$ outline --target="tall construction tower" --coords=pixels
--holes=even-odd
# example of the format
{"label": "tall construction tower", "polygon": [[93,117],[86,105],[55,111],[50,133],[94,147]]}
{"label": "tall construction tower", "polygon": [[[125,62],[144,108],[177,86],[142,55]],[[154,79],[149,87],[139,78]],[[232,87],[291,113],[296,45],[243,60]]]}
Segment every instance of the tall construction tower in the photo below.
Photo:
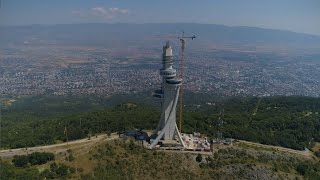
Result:
{"label": "tall construction tower", "polygon": [[163,48],[162,61],[162,67],[160,70],[160,74],[162,78],[162,84],[161,89],[154,91],[153,96],[160,99],[162,108],[160,119],[158,126],[153,136],[150,141],[151,143],[149,147],[151,149],[160,142],[164,145],[173,146],[180,146],[184,149],[186,147],[183,141],[180,133],[177,126],[176,121],[176,108],[178,101],[180,89],[182,83],[182,79],[176,77],[176,71],[173,67],[173,58],[172,49],[168,41]]}

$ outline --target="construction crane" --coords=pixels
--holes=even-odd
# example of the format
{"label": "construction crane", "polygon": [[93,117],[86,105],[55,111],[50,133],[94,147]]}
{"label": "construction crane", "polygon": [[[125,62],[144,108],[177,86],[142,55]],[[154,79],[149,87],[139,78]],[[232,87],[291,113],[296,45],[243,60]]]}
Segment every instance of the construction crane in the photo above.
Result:
{"label": "construction crane", "polygon": [[[191,36],[185,36],[184,32],[182,32],[182,36],[180,37],[179,38],[179,39],[181,43],[181,53],[180,70],[180,77],[182,80],[183,83],[184,73],[184,55],[185,43],[185,39],[187,38],[192,39],[192,40],[196,38],[196,36],[195,35]],[[180,124],[179,129],[181,133],[182,131],[182,99],[183,91],[183,87],[181,84],[180,89],[180,93],[179,91],[180,95],[179,99],[180,101],[180,115],[179,117],[180,121],[179,126]]]}

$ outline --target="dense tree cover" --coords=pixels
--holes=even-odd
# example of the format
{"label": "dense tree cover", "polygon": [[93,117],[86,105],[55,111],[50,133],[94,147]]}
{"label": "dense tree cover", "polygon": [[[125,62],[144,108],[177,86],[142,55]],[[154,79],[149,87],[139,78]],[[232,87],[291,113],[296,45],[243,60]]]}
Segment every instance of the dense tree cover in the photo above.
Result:
{"label": "dense tree cover", "polygon": [[197,131],[208,134],[213,137],[217,136],[219,112],[224,106],[224,124],[220,131],[223,132],[223,136],[267,144],[276,145],[302,150],[312,144],[311,141],[320,141],[320,98],[296,97],[269,97],[267,98],[262,98],[258,104],[260,98],[234,98],[226,100],[223,105],[212,107],[203,107],[202,109],[195,112],[184,112],[184,131],[189,132]]}
{"label": "dense tree cover", "polygon": [[46,95],[37,96],[15,97],[10,96],[8,97],[0,97],[6,99],[14,99],[16,100],[11,106],[7,107],[3,107],[3,114],[15,112],[31,114],[38,116],[45,117],[49,115],[54,117],[63,116],[71,113],[86,112],[96,110],[100,110],[106,107],[113,107],[117,105],[129,102],[133,102],[142,103],[150,105],[154,103],[152,96],[150,96],[150,92],[139,92],[141,93],[126,95],[122,94],[105,97],[106,96],[88,95],[77,96],[69,95],[64,96]]}
{"label": "dense tree cover", "polygon": [[[194,106],[191,104],[183,109],[183,126],[182,128],[184,132],[192,132],[197,131],[213,137],[217,137],[218,123],[218,119],[221,110],[224,109],[224,125],[221,129],[224,137],[228,137],[281,146],[302,150],[309,145],[311,141],[315,141],[320,142],[320,98],[298,97],[266,97],[261,99],[257,98],[233,98],[216,101],[212,98],[201,98],[197,101],[200,106]],[[60,106],[50,105],[56,108],[49,108],[45,105],[46,111],[39,105],[34,109],[28,106],[25,110],[22,106],[16,106],[12,108],[8,108],[4,111],[1,130],[1,147],[8,148],[15,148],[39,145],[50,144],[61,141],[66,141],[66,137],[64,134],[64,128],[67,127],[67,134],[69,140],[79,139],[97,133],[101,133],[121,131],[127,129],[154,129],[157,125],[159,119],[160,108],[148,105],[148,100],[146,104],[142,103],[127,103],[113,107],[109,107],[102,109],[102,104],[97,110],[86,112],[76,112],[72,110],[62,110]],[[214,102],[213,105],[206,105],[206,102]],[[93,100],[89,102],[98,102],[98,100]],[[74,100],[74,102],[79,102],[82,100]],[[55,110],[59,114],[55,116]],[[204,94],[199,97],[205,97]],[[50,101],[45,104],[51,104]]]}
{"label": "dense tree cover", "polygon": [[[67,115],[65,114],[84,112],[88,112],[96,110],[101,110],[107,107],[112,107],[129,102],[133,102],[144,105],[149,106],[156,107],[156,108],[160,106],[160,102],[154,99],[150,94],[153,90],[148,91],[129,94],[120,94],[106,97],[102,96],[91,95],[75,96],[70,95],[64,96],[44,95],[40,96],[14,97],[11,96],[7,97],[0,97],[6,99],[16,99],[16,101],[9,107],[2,106],[2,111],[3,115],[15,113],[17,114],[13,120],[17,121],[21,120],[20,116],[24,116],[24,114],[45,118],[49,116],[54,117],[59,117]],[[212,96],[204,93],[194,93],[186,91],[184,94],[184,103],[188,105],[199,104],[203,104],[208,101],[220,101],[224,98]],[[1,106],[1,100],[0,103]]]}
{"label": "dense tree cover", "polygon": [[130,107],[126,105],[121,105],[116,107],[88,113],[81,113],[69,115],[64,117],[44,120],[38,118],[33,121],[34,116],[29,116],[25,115],[26,119],[22,122],[16,123],[3,123],[1,134],[1,147],[13,148],[28,147],[37,145],[52,144],[58,141],[66,141],[67,139],[64,133],[65,126],[67,129],[68,140],[73,140],[83,138],[96,133],[116,132],[134,128],[141,129],[153,129],[156,125],[159,119],[159,112],[154,109],[155,108],[134,105]]}
{"label": "dense tree cover", "polygon": [[14,156],[13,160],[12,161],[15,166],[20,167],[26,167],[28,164],[33,165],[37,165],[44,164],[55,159],[55,157],[53,153],[43,152],[33,152],[33,153],[26,155],[18,155]]}

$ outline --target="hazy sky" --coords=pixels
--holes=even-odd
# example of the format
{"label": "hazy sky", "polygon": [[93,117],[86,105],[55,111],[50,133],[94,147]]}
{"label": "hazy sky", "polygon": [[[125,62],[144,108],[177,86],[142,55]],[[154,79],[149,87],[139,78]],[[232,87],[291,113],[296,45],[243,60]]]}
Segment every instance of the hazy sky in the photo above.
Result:
{"label": "hazy sky", "polygon": [[264,27],[276,29],[281,29],[320,35],[320,0],[1,0],[0,17],[0,25],[18,25],[41,24],[58,24],[73,23],[108,22],[113,23],[120,22],[139,23],[158,22],[187,22],[247,26]]}

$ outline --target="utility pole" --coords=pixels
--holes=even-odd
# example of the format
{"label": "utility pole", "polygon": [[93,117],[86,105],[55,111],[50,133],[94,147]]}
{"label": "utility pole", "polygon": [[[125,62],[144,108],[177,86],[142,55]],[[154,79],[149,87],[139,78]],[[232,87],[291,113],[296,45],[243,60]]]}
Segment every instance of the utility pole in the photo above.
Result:
{"label": "utility pole", "polygon": [[66,137],[67,143],[68,146],[68,136],[67,127],[65,125],[64,133]]}

